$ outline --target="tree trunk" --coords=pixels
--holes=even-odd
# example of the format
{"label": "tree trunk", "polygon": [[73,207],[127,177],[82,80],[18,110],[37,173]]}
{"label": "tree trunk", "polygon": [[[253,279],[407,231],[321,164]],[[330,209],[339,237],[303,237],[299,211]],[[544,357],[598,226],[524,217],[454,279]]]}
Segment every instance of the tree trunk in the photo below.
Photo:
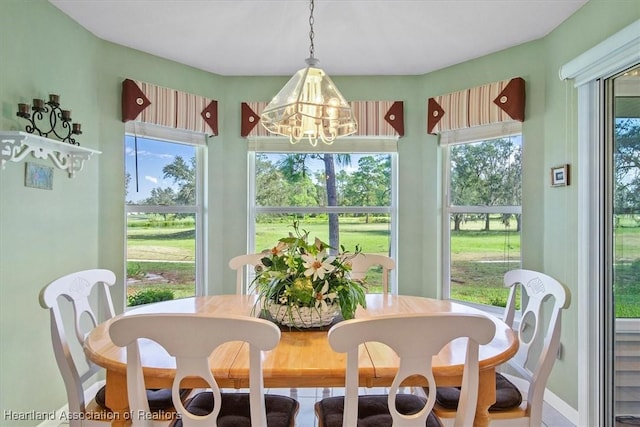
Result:
{"label": "tree trunk", "polygon": [[485,231],[489,231],[490,229],[490,216],[489,214],[485,214]]}
{"label": "tree trunk", "polygon": [[460,231],[460,226],[464,218],[462,214],[454,214],[454,231]]}
{"label": "tree trunk", "polygon": [[[338,205],[336,183],[336,178],[334,160],[334,154],[325,154],[323,160],[324,160],[326,179],[327,203],[329,207]],[[329,245],[335,249],[331,251],[334,255],[338,251],[340,246],[339,237],[339,218],[337,213],[329,213]]]}

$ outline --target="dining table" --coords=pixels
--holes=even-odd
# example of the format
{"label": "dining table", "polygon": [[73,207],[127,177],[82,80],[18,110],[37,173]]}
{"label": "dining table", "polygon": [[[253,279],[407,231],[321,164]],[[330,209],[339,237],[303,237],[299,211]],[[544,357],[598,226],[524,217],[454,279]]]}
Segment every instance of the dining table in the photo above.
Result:
{"label": "dining table", "polygon": [[[226,316],[230,315],[259,316],[261,312],[256,295],[223,295],[200,296],[159,302],[131,309],[100,324],[90,332],[85,341],[84,350],[87,357],[106,370],[106,405],[113,411],[112,426],[126,425],[128,409],[126,378],[126,349],[116,346],[109,337],[109,325],[119,317],[147,313],[187,313],[210,316]],[[333,351],[328,342],[328,327],[301,330],[281,326],[281,337],[277,346],[263,355],[264,388],[345,387],[346,354]],[[366,294],[366,308],[359,307],[354,317],[363,318],[394,314],[425,313],[466,313],[487,315],[496,325],[495,337],[487,344],[479,347],[479,396],[473,426],[487,426],[490,421],[489,407],[495,402],[495,369],[516,354],[519,342],[514,331],[503,321],[480,310],[452,301],[405,295],[381,294]],[[229,342],[218,347],[209,358],[211,369],[220,387],[239,389],[249,387],[249,357],[248,344],[241,342]],[[391,349],[380,343],[370,342],[361,346],[359,357],[359,374],[361,387],[387,387],[391,385],[399,365],[399,359]],[[140,353],[146,388],[171,388],[175,374],[175,360],[158,344],[150,340],[139,339]],[[460,338],[447,344],[433,360],[433,372],[438,386],[457,386],[461,384],[467,338]],[[182,381],[179,387],[188,388],[207,387],[203,379],[189,378]],[[402,384],[408,387],[427,386],[425,378],[409,377]],[[414,331],[416,340],[429,339],[429,331]]]}

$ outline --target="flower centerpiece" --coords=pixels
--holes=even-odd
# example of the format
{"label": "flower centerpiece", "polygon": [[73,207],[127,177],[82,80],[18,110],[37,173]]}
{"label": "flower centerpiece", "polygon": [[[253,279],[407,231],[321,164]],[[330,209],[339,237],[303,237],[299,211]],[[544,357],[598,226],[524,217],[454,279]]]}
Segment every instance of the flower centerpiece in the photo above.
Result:
{"label": "flower centerpiece", "polygon": [[350,259],[361,251],[358,245],[353,253],[345,252],[343,246],[337,255],[330,255],[328,251],[331,247],[316,237],[313,243],[308,243],[309,232],[300,229],[298,222],[293,222],[294,233],[289,233],[288,237],[281,238],[270,251],[265,251],[265,256],[261,261],[262,265],[256,267],[256,276],[251,285],[259,296],[260,309],[268,313],[275,322],[288,326],[299,328],[319,327],[331,324],[337,315],[341,315],[343,319],[352,319],[358,306],[366,307],[365,284],[361,281],[353,280],[348,276],[351,269]]}

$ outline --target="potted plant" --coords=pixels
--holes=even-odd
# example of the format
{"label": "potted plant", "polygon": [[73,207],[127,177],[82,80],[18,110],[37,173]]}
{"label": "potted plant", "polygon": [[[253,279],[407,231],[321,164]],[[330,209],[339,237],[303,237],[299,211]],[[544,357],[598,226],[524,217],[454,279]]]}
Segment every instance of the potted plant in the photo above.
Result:
{"label": "potted plant", "polygon": [[330,255],[328,251],[331,247],[316,237],[313,243],[309,243],[309,232],[300,229],[298,221],[293,223],[294,233],[289,233],[288,237],[281,238],[271,250],[265,252],[265,256],[261,261],[262,265],[256,267],[256,276],[251,285],[259,296],[258,303],[262,311],[268,313],[275,322],[288,326],[299,328],[306,328],[324,326],[332,323],[336,316],[341,315],[343,319],[352,319],[358,306],[366,307],[365,284],[361,281],[353,280],[348,276],[351,269],[350,259],[361,251],[358,245],[353,253],[345,252],[343,245],[338,255]]}

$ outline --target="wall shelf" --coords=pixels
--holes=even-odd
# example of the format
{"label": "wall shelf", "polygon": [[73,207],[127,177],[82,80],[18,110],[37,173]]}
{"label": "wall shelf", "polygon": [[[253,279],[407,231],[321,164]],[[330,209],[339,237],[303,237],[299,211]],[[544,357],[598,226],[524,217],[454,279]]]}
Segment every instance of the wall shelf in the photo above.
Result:
{"label": "wall shelf", "polygon": [[93,154],[101,154],[101,152],[96,150],[81,147],[21,131],[0,131],[0,156],[2,169],[5,169],[6,161],[19,162],[23,160],[30,154],[39,159],[45,159],[50,158],[56,167],[68,171],[69,177],[73,178],[76,172],[82,170],[85,161],[89,159]]}

